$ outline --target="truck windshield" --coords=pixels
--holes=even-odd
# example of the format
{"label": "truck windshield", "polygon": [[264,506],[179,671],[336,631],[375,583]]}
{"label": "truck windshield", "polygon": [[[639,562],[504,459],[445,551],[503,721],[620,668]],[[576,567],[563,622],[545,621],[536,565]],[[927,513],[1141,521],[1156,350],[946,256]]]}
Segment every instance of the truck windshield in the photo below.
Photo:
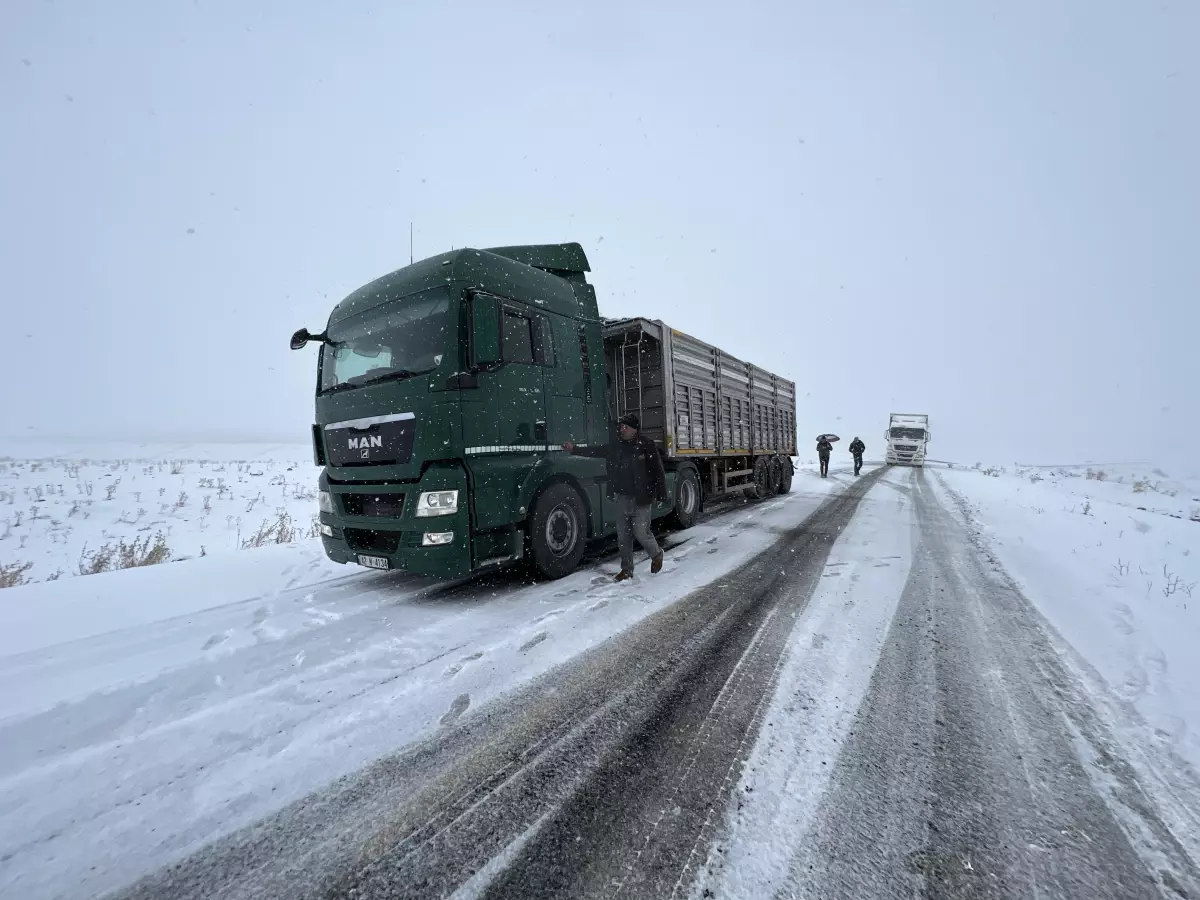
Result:
{"label": "truck windshield", "polygon": [[328,330],[329,342],[323,346],[321,362],[321,393],[353,388],[380,381],[405,378],[435,370],[442,360],[451,323],[448,313],[450,302],[449,291],[441,288],[387,302],[331,326]]}
{"label": "truck windshield", "polygon": [[890,431],[890,438],[896,439],[920,441],[924,439],[925,432],[922,428],[904,427],[893,427]]}

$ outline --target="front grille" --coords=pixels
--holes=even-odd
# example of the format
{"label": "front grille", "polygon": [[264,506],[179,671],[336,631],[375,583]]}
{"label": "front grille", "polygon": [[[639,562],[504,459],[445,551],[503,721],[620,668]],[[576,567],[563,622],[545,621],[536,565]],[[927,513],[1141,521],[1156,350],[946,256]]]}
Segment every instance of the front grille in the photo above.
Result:
{"label": "front grille", "polygon": [[358,493],[342,494],[342,505],[346,515],[353,516],[378,517],[398,517],[402,515],[405,495],[401,493],[368,494]]}
{"label": "front grille", "polygon": [[400,532],[350,528],[345,528],[344,532],[346,543],[356,552],[391,554],[396,552],[401,534]]}
{"label": "front grille", "polygon": [[913,452],[917,449],[916,445],[900,445],[895,445],[895,449],[899,451]]}

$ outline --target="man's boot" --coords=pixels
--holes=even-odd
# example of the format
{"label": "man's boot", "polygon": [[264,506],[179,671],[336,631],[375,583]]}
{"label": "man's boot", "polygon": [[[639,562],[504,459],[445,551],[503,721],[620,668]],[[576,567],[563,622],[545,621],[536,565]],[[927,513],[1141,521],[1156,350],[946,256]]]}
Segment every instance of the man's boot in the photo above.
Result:
{"label": "man's boot", "polygon": [[656,574],[660,572],[663,566],[664,558],[664,553],[660,552],[658,556],[653,559],[651,563],[651,574]]}
{"label": "man's boot", "polygon": [[614,582],[622,582],[633,578],[633,572],[622,569],[614,578]]}

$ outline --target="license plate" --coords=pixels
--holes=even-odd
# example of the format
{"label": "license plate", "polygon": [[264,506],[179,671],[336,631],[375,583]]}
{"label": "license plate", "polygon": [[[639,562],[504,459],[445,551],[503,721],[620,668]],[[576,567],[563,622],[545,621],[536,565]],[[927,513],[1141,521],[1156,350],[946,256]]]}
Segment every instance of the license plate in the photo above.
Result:
{"label": "license plate", "polygon": [[381,569],[385,570],[390,568],[389,560],[385,557],[362,555],[358,555],[358,562],[361,566],[377,569]]}

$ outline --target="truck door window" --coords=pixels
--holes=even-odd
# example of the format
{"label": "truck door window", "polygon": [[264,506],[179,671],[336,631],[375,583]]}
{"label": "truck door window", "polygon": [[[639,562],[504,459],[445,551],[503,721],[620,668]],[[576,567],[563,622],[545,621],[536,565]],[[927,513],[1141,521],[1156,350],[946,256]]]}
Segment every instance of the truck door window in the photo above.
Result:
{"label": "truck door window", "polygon": [[531,320],[528,316],[510,308],[505,308],[503,312],[502,326],[503,330],[503,356],[505,362],[513,363],[534,364]]}
{"label": "truck door window", "polygon": [[556,359],[552,331],[552,323],[548,317],[541,315],[536,315],[534,321],[534,328],[533,357],[536,364],[553,368],[556,364]]}

